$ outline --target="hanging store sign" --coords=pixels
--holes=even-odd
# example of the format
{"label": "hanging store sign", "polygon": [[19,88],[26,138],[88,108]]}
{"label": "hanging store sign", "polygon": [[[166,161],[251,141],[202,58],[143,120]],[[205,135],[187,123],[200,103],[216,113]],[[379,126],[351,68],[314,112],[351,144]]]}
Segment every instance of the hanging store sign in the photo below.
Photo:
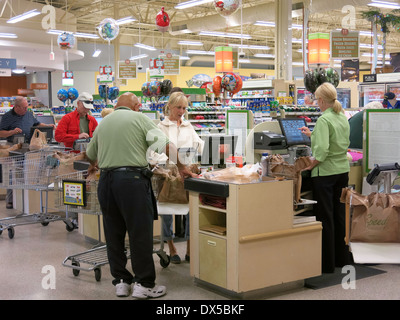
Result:
{"label": "hanging store sign", "polygon": [[330,57],[329,52],[330,48],[329,33],[313,33],[309,35],[308,50],[308,64],[330,64]]}
{"label": "hanging store sign", "polygon": [[65,70],[63,73],[62,84],[62,86],[73,86],[74,79],[73,78],[73,72],[69,70]]}
{"label": "hanging store sign", "polygon": [[137,77],[137,66],[136,61],[130,60],[127,60],[123,61],[118,61],[118,79],[136,79]]}
{"label": "hanging store sign", "polygon": [[114,81],[113,76],[112,67],[108,65],[104,65],[99,67],[99,77],[98,82],[101,83],[110,83]]}
{"label": "hanging store sign", "polygon": [[348,33],[344,33],[340,31],[331,31],[331,41],[330,39],[331,47],[331,59],[359,59],[359,43],[360,45],[359,36],[359,32],[355,31],[349,31]]}
{"label": "hanging store sign", "polygon": [[228,72],[232,72],[233,70],[233,53],[232,47],[222,46],[215,48],[215,72],[219,73]]}
{"label": "hanging store sign", "polygon": [[180,73],[180,62],[179,55],[173,55],[169,53],[166,55],[160,55],[159,58],[163,60],[164,64],[164,75],[179,75]]}

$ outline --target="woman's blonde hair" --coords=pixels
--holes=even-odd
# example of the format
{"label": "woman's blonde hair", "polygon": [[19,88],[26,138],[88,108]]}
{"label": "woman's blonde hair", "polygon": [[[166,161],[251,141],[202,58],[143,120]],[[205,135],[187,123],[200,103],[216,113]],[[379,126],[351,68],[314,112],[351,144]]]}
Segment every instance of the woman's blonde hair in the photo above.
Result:
{"label": "woman's blonde hair", "polygon": [[183,102],[186,106],[187,107],[188,106],[188,102],[187,98],[183,92],[175,92],[171,94],[167,103],[164,107],[164,113],[165,115],[169,115],[169,113],[170,109],[179,104]]}
{"label": "woman's blonde hair", "polygon": [[342,112],[343,113],[344,111],[341,104],[337,99],[337,93],[336,89],[331,83],[327,82],[326,82],[319,86],[315,92],[315,96],[317,99],[320,98],[325,101],[326,104],[333,109],[334,112],[338,114]]}

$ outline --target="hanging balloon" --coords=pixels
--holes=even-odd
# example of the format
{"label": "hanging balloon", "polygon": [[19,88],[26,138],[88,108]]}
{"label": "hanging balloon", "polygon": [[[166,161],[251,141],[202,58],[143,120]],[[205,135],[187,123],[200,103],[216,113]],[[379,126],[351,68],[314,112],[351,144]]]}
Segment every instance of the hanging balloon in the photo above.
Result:
{"label": "hanging balloon", "polygon": [[119,27],[115,20],[111,18],[107,18],[103,20],[102,21],[98,27],[99,33],[100,35],[103,40],[111,41],[115,39],[118,36],[119,32]]}
{"label": "hanging balloon", "polygon": [[205,89],[206,89],[206,93],[209,94],[213,92],[210,89],[210,84],[212,87],[212,82],[205,82],[199,87]]}
{"label": "hanging balloon", "polygon": [[69,88],[68,91],[68,97],[70,100],[72,102],[78,98],[79,94],[77,89],[73,88]]}
{"label": "hanging balloon", "polygon": [[141,90],[144,96],[148,97],[150,96],[149,85],[150,83],[148,82],[146,82],[142,85]]}
{"label": "hanging balloon", "polygon": [[238,92],[242,89],[243,83],[242,79],[239,75],[235,75],[236,80],[236,84],[235,88],[231,91],[231,94],[232,96]]}
{"label": "hanging balloon", "polygon": [[69,98],[67,90],[63,89],[60,89],[57,93],[57,97],[60,101],[64,102],[68,100]]}
{"label": "hanging balloon", "polygon": [[158,81],[157,81],[154,80],[149,83],[149,89],[150,95],[156,97],[161,95],[161,83]]}
{"label": "hanging balloon", "polygon": [[304,78],[304,84],[307,90],[312,93],[315,93],[316,90],[319,85],[318,80],[317,73],[315,70],[309,69],[307,70],[306,70]]}
{"label": "hanging balloon", "polygon": [[165,79],[161,84],[161,95],[168,96],[172,88],[172,84],[171,80],[167,79]]}
{"label": "hanging balloon", "polygon": [[193,84],[198,87],[202,87],[201,86],[203,83],[212,81],[211,77],[209,75],[203,74],[197,74],[192,77]]}
{"label": "hanging balloon", "polygon": [[167,32],[169,27],[170,21],[168,14],[164,11],[164,7],[162,7],[160,12],[157,14],[156,19],[156,23],[157,27],[160,32]]}
{"label": "hanging balloon", "polygon": [[108,88],[108,86],[106,85],[99,85],[99,89],[98,87],[100,97],[104,99],[105,99],[107,94]]}
{"label": "hanging balloon", "polygon": [[57,43],[60,48],[65,50],[73,48],[75,44],[75,38],[73,34],[65,32],[62,32],[57,38]]}
{"label": "hanging balloon", "polygon": [[108,90],[108,98],[111,100],[113,100],[117,98],[119,94],[119,88],[117,87],[110,87]]}
{"label": "hanging balloon", "polygon": [[340,79],[338,72],[334,69],[329,67],[329,68],[326,69],[326,81],[331,83],[332,84],[336,87],[338,86]]}
{"label": "hanging balloon", "polygon": [[226,17],[227,17],[233,14],[239,9],[241,4],[241,0],[214,0],[214,6],[216,10],[221,16]]}
{"label": "hanging balloon", "polygon": [[235,74],[231,73],[226,73],[222,78],[221,87],[230,92],[232,92],[235,88],[237,84],[237,80]]}
{"label": "hanging balloon", "polygon": [[217,97],[221,94],[221,90],[222,86],[221,87],[222,78],[219,76],[215,76],[213,80],[212,90],[216,97]]}

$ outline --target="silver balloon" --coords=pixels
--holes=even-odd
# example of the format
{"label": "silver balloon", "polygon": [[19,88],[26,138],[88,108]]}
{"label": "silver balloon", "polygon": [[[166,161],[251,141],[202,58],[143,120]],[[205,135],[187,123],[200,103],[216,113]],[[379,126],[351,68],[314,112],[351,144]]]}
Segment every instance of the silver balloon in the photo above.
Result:
{"label": "silver balloon", "polygon": [[241,4],[241,0],[214,0],[214,6],[217,12],[222,16],[227,17],[233,14],[240,8]]}

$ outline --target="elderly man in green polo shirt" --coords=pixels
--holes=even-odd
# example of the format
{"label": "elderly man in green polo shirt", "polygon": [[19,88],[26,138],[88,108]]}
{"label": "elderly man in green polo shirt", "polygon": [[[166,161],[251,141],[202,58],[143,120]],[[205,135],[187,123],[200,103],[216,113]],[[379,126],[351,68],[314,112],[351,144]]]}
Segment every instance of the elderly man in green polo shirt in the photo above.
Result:
{"label": "elderly man in green polo shirt", "polygon": [[[87,155],[91,161],[96,161],[101,173],[98,188],[98,197],[103,216],[103,222],[111,273],[114,278],[113,283],[116,287],[116,296],[129,296],[132,282],[134,283],[132,296],[140,299],[160,297],[166,293],[166,286],[155,286],[155,280],[156,276],[153,258],[153,221],[157,216],[157,208],[155,199],[152,191],[150,177],[146,155],[149,149],[160,153],[164,150],[167,155],[175,158],[182,177],[194,176],[187,167],[180,163],[176,147],[170,143],[166,136],[148,117],[138,111],[140,104],[138,98],[133,94],[128,92],[120,96],[114,112],[107,116],[95,130],[93,138],[87,148]],[[126,269],[125,238],[126,231],[128,232],[131,255],[131,263],[135,277]]]}

